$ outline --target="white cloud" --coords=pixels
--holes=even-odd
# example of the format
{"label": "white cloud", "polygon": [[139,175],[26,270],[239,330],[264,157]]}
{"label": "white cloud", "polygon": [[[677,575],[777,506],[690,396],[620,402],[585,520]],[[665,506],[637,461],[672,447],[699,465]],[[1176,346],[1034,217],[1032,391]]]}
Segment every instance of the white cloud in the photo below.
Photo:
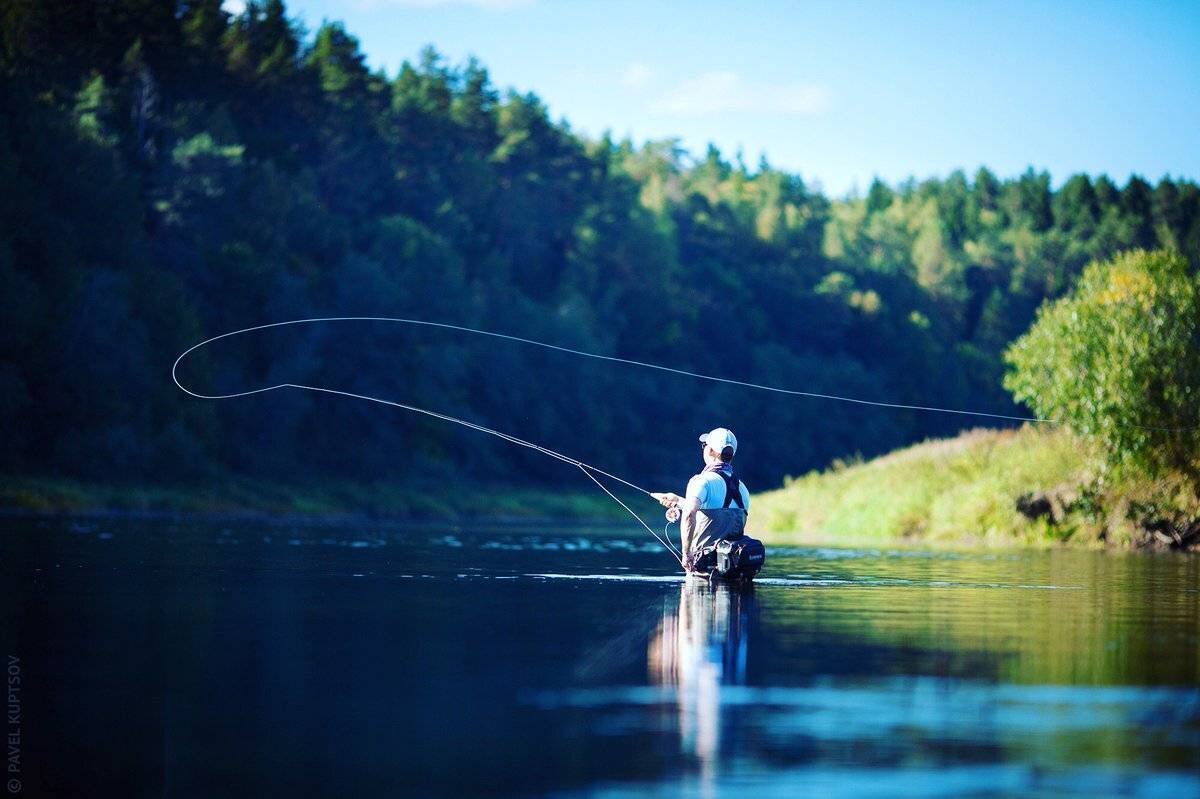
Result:
{"label": "white cloud", "polygon": [[650,80],[654,74],[653,70],[642,62],[633,62],[626,67],[621,76],[621,83],[628,88],[637,89],[644,87]]}
{"label": "white cloud", "polygon": [[653,110],[669,114],[698,115],[734,112],[786,115],[816,115],[829,107],[829,91],[821,85],[797,83],[748,83],[733,71],[711,71],[682,83],[654,103]]}
{"label": "white cloud", "polygon": [[442,8],[465,7],[499,12],[508,11],[533,5],[536,0],[353,0],[354,4],[360,8],[371,9],[390,6],[417,9],[437,9]]}
{"label": "white cloud", "polygon": [[236,16],[241,14],[245,9],[246,4],[245,0],[223,0],[221,7],[224,11]]}

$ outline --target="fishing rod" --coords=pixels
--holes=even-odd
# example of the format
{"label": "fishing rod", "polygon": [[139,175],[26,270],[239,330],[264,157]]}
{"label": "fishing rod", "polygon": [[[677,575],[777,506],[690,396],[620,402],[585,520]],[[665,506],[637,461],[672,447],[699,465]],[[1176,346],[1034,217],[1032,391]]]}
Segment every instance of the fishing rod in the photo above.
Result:
{"label": "fishing rod", "polygon": [[178,378],[179,364],[193,352],[219,340],[257,331],[295,325],[335,322],[383,322],[449,330],[516,342],[573,355],[650,369],[710,381],[781,394],[838,401],[884,408],[956,414],[1035,423],[1057,423],[1051,419],[878,401],[790,389],[721,377],[648,362],[590,352],[523,337],[448,323],[406,318],[370,316],[337,316],[308,318],[263,324],[219,334],[194,345],[180,354],[172,365],[171,376],[177,387],[190,396],[201,399],[216,400],[239,398],[281,389],[292,389],[322,393],[369,401],[409,411],[466,427],[536,451],[576,467],[628,512],[683,565],[682,553],[661,537],[596,477],[601,475],[649,496],[652,492],[628,480],[580,460],[527,440],[457,417],[407,404],[342,390],[287,382],[259,388],[224,394],[202,394],[183,385]]}

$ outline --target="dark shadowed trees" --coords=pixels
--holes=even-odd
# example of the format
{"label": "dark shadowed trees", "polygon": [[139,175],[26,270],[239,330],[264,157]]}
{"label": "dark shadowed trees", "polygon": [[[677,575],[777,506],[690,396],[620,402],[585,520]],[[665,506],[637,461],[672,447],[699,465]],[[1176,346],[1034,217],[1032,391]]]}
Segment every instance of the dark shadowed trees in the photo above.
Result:
{"label": "dark shadowed trees", "polygon": [[[578,136],[533,94],[497,90],[481,63],[449,64],[431,48],[390,76],[371,71],[352,32],[333,22],[308,34],[277,0],[253,1],[233,17],[217,1],[0,2],[0,314],[0,469],[112,479],[184,479],[235,472],[287,479],[561,480],[562,464],[433,420],[370,404],[280,393],[219,405],[189,400],[168,379],[173,356],[205,336],[271,321],[325,315],[404,316],[469,325],[682,369],[823,394],[1008,413],[1018,409],[1000,387],[1003,348],[1028,327],[1039,304],[1072,290],[1086,264],[1137,246],[1171,249],[1193,274],[1200,263],[1200,192],[1191,181],[1071,177],[1056,191],[1044,171],[1002,179],[985,169],[891,186],[875,179],[864,198],[832,200],[764,160],[753,169],[713,147],[695,158],[673,141],[633,143]],[[760,486],[856,452],[868,455],[973,422],[962,417],[876,411],[842,403],[761,393],[441,331],[344,324],[283,329],[224,342],[187,363],[184,380],[229,392],[280,380],[327,385],[442,411],[519,435],[615,469],[668,480],[693,466],[696,431],[727,422],[744,440],[746,479]]]}

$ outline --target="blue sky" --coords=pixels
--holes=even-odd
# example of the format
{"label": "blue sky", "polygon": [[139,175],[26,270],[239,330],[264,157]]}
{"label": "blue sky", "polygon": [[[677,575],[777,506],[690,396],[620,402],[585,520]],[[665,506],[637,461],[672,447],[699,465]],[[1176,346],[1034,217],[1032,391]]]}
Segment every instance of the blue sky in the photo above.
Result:
{"label": "blue sky", "polygon": [[1156,182],[1162,175],[1200,179],[1200,2],[837,2],[648,2],[561,0],[287,0],[287,6],[311,31],[325,19],[342,21],[359,39],[371,65],[392,74],[430,43],[455,64],[474,54],[487,67],[496,86],[537,93],[555,116],[588,136],[608,131],[635,141],[676,137],[697,156],[713,141],[731,159],[739,148],[751,167],[761,156],[838,196],[866,188],[874,175],[891,182],[987,166],[1004,178],[1031,167],[1049,170],[1057,185],[1073,172],[1106,173],[1122,184],[1132,172]]}

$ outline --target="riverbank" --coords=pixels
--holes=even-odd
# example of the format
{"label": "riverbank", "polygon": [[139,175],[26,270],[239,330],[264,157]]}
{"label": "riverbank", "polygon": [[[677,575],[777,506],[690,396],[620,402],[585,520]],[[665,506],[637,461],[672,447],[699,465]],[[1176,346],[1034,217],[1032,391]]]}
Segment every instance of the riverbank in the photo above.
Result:
{"label": "riverbank", "polygon": [[1154,480],[1104,478],[1095,449],[1063,428],[1027,426],[1016,430],[973,430],[951,439],[927,441],[865,462],[842,464],[795,479],[786,479],[784,488],[757,495],[750,525],[755,533],[774,544],[907,545],[927,547],[1069,547],[1200,549],[1200,501],[1181,475]]}
{"label": "riverbank", "polygon": [[[1042,548],[1064,546],[1088,548],[1200,550],[1200,500],[1181,476],[1150,480],[1102,478],[1097,454],[1087,443],[1063,429],[1026,427],[1015,430],[973,430],[951,439],[927,441],[865,462],[837,463],[823,471],[786,479],[783,488],[755,494],[749,530],[770,544],[944,548]],[[244,478],[227,478],[184,485],[111,485],[52,478],[12,477],[0,481],[0,509],[19,512],[78,514],[180,514],[200,516],[326,519],[362,518],[457,522],[546,522],[583,525],[632,523],[624,509],[599,492],[563,492],[521,487],[457,485],[452,493],[387,483],[282,484]],[[643,518],[658,519],[652,508]]]}
{"label": "riverbank", "polygon": [[323,518],[365,517],[404,520],[448,520],[529,521],[564,520],[582,523],[607,523],[629,518],[623,509],[598,492],[561,492],[520,487],[456,485],[453,494],[391,484],[325,483],[318,485],[284,484],[245,478],[228,478],[185,485],[105,484],[56,478],[10,477],[0,480],[0,509],[19,512],[74,514],[149,514],[170,513],[201,516],[242,517],[273,516]]}

